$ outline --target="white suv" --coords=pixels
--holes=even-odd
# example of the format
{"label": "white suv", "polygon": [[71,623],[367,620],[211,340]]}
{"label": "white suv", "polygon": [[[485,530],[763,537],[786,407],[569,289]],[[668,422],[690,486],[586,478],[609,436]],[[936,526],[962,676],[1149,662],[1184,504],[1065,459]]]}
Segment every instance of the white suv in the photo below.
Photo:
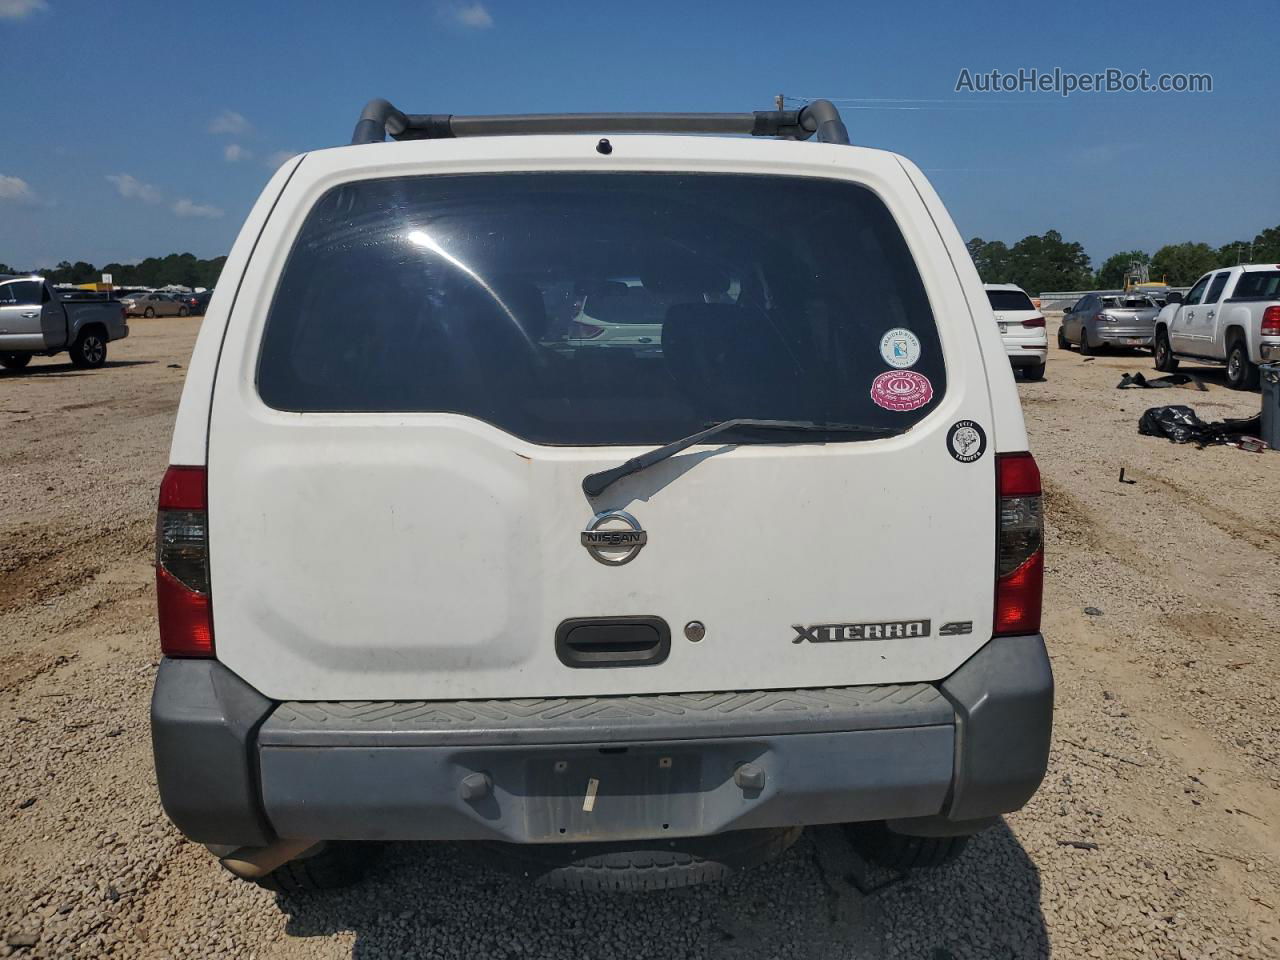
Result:
{"label": "white suv", "polygon": [[[409,116],[377,100],[363,113],[353,144],[289,160],[266,186],[231,251],[192,356],[158,508],[157,576],[162,659],[152,706],[158,789],[171,820],[237,874],[281,889],[347,883],[369,863],[367,840],[463,840],[541,882],[581,887],[672,886],[718,876],[786,849],[805,824],[844,823],[869,857],[898,866],[938,863],[959,852],[965,837],[1024,805],[1043,778],[1049,745],[1053,684],[1040,626],[1043,561],[1040,480],[984,289],[950,217],[918,168],[894,154],[852,146],[832,105],[750,115]],[[574,344],[574,309],[586,292],[623,277],[663,310],[648,343]],[[654,135],[644,133],[752,133],[756,138]]]}
{"label": "white suv", "polygon": [[1044,378],[1047,360],[1048,343],[1045,318],[1024,290],[1015,284],[985,284],[984,286],[1010,364],[1015,371],[1021,371],[1026,380],[1040,380]]}

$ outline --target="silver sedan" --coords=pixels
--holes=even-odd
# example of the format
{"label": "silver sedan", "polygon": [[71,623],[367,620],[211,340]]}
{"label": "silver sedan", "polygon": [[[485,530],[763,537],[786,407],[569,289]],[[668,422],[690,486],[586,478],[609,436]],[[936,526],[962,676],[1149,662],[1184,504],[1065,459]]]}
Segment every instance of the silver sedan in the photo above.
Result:
{"label": "silver sedan", "polygon": [[1078,343],[1081,354],[1088,355],[1103,347],[1150,347],[1154,331],[1154,322],[1160,308],[1153,298],[1140,294],[1115,295],[1088,294],[1080,299],[1064,316],[1058,331],[1058,347],[1065,349]]}
{"label": "silver sedan", "polygon": [[188,316],[191,309],[170,294],[156,292],[131,295],[121,299],[121,302],[129,316],[155,317],[160,316]]}

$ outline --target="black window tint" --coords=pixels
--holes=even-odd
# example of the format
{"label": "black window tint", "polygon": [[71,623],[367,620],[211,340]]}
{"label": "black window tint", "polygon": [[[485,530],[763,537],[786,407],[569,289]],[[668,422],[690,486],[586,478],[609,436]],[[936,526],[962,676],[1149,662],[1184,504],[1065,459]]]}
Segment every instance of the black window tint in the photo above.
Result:
{"label": "black window tint", "polygon": [[1007,290],[988,290],[987,295],[992,308],[997,311],[1027,311],[1036,309],[1033,303],[1027,294],[1021,291]]}
{"label": "black window tint", "polygon": [[1207,304],[1214,304],[1218,302],[1230,274],[1224,271],[1217,274],[1213,279],[1206,297],[1204,301]]}
{"label": "black window tint", "polygon": [[16,281],[8,285],[15,302],[20,305],[40,305],[43,287],[42,281],[29,281]]}
{"label": "black window tint", "polygon": [[11,305],[16,302],[15,293],[13,288],[13,284],[0,284],[0,305]]}
{"label": "black window tint", "polygon": [[1243,273],[1237,283],[1233,295],[1232,299],[1280,299],[1280,271],[1259,271]]}
{"label": "black window tint", "polygon": [[[894,218],[873,192],[853,184],[821,179],[734,175],[532,173],[402,178],[351,183],[328,192],[307,216],[278,284],[263,335],[258,371],[258,391],[267,405],[288,411],[450,411],[478,418],[534,442],[550,444],[648,444],[665,442],[729,417],[849,422],[907,428],[931,411],[945,394],[946,374],[935,322],[918,272]],[[893,369],[882,357],[881,339],[894,328],[906,328],[920,342],[919,357],[905,379],[931,386],[932,400],[907,413],[885,409],[871,400],[872,381]]]}

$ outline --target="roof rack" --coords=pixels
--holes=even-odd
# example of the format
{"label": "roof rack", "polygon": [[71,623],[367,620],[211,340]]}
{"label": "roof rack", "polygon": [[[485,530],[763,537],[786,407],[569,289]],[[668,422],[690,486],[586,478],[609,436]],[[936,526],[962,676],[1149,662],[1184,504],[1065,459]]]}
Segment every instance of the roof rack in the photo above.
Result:
{"label": "roof rack", "polygon": [[849,145],[848,132],[835,106],[826,100],[817,100],[798,110],[779,110],[734,114],[656,113],[609,113],[464,116],[444,114],[405,114],[385,99],[373,99],[364,107],[354,131],[351,144],[381,143],[389,135],[397,140],[439,139],[460,137],[584,133],[691,133],[742,134],[804,141],[815,135],[820,142]]}

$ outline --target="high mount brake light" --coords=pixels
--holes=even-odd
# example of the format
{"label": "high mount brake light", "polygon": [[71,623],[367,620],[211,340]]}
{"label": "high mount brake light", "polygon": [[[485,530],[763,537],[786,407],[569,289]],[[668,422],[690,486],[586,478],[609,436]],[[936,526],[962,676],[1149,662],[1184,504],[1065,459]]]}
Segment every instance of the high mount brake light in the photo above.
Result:
{"label": "high mount brake light", "polygon": [[1030,452],[996,455],[998,516],[994,632],[996,636],[1035,633],[1040,629],[1044,568],[1042,487],[1038,468]]}
{"label": "high mount brake light", "polygon": [[156,526],[156,571],[158,614],[162,653],[174,657],[212,657],[214,653],[208,566],[207,488],[205,467],[169,466],[161,483]]}

